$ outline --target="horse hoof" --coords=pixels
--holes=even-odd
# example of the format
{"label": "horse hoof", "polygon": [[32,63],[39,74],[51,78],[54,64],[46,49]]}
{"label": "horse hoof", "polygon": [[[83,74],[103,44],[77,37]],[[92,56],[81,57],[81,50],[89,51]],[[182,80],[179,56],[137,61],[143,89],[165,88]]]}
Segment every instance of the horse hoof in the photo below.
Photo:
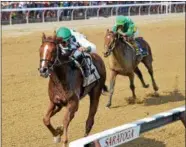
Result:
{"label": "horse hoof", "polygon": [[111,104],[107,104],[106,107],[109,108],[110,108]]}
{"label": "horse hoof", "polygon": [[85,132],[84,137],[87,137],[89,135],[86,133]]}
{"label": "horse hoof", "polygon": [[157,87],[155,87],[154,90],[157,91],[160,89]]}
{"label": "horse hoof", "polygon": [[149,84],[147,84],[142,87],[146,88],[149,88]]}
{"label": "horse hoof", "polygon": [[154,95],[155,97],[159,97],[160,96],[158,92],[156,91],[155,90]]}
{"label": "horse hoof", "polygon": [[61,141],[61,137],[62,136],[58,135],[54,137],[54,143],[60,143]]}

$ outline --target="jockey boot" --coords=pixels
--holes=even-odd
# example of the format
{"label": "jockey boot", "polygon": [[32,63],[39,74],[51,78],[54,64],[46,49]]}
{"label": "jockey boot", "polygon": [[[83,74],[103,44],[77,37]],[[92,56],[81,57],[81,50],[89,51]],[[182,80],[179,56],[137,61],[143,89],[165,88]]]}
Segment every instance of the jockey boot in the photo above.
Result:
{"label": "jockey boot", "polygon": [[82,58],[83,57],[79,56],[75,58],[74,56],[69,57],[72,58],[70,59],[74,61],[73,62],[76,68],[80,69],[81,73],[82,73],[83,77],[85,77],[84,72],[84,71],[81,64],[82,64]]}
{"label": "jockey boot", "polygon": [[88,77],[91,73],[91,68],[90,70],[91,66],[90,68],[90,63],[89,59],[85,58],[84,58],[82,63],[82,67],[84,71],[85,77]]}
{"label": "jockey boot", "polygon": [[136,53],[137,57],[139,55],[141,55],[141,53],[138,47],[136,49]]}
{"label": "jockey boot", "polygon": [[80,66],[79,68],[81,68],[83,72],[85,77],[88,77],[90,74],[89,66],[86,60],[83,55],[79,55],[81,56],[77,56],[79,57],[76,59],[78,62]]}
{"label": "jockey boot", "polygon": [[84,73],[85,77],[88,77],[90,75],[90,71],[88,65],[86,63],[82,66]]}
{"label": "jockey boot", "polygon": [[136,55],[140,55],[141,53],[139,49],[135,40],[132,40],[130,41],[136,52]]}
{"label": "jockey boot", "polygon": [[140,61],[142,58],[142,54],[138,46],[137,45],[136,41],[134,40],[132,40],[131,43],[133,46],[136,52],[137,60],[138,61]]}

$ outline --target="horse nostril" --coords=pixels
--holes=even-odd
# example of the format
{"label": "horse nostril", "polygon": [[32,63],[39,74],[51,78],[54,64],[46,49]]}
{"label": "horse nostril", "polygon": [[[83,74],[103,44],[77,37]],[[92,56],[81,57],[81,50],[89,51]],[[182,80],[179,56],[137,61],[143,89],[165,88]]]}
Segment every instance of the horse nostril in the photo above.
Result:
{"label": "horse nostril", "polygon": [[40,73],[44,73],[48,70],[47,69],[45,66],[44,68],[40,68]]}
{"label": "horse nostril", "polygon": [[47,68],[45,68],[44,67],[43,72],[46,72],[47,70]]}

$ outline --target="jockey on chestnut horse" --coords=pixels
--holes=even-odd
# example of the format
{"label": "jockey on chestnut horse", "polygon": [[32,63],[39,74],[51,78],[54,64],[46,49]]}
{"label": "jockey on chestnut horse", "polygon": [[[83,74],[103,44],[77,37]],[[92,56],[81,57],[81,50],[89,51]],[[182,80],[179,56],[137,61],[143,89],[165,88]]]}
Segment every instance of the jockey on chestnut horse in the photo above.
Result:
{"label": "jockey on chestnut horse", "polygon": [[[68,142],[68,127],[71,121],[74,117],[75,113],[78,109],[79,105],[79,101],[88,94],[90,99],[89,114],[86,123],[85,132],[85,136],[89,135],[94,123],[94,118],[97,111],[98,106],[100,97],[102,91],[108,91],[105,85],[106,75],[106,70],[104,62],[98,54],[94,53],[96,49],[95,45],[89,42],[83,35],[69,29],[65,27],[61,27],[55,33],[54,31],[54,36],[46,37],[44,33],[42,39],[42,44],[40,47],[40,60],[39,71],[41,76],[45,78],[49,77],[49,81],[48,90],[50,101],[48,109],[46,114],[43,119],[43,121],[46,126],[52,134],[54,136],[55,142],[59,142],[62,135],[63,135],[63,146],[66,147]],[[64,115],[63,123],[63,127],[54,128],[50,121],[51,117],[61,110],[64,107],[66,107],[66,111]]]}
{"label": "jockey on chestnut horse", "polygon": [[[85,52],[90,53],[96,52],[96,48],[95,44],[92,43],[85,38],[87,37],[82,34],[66,27],[60,27],[57,31],[56,36],[59,38],[63,38],[63,41],[59,42],[59,47],[64,51],[68,52],[72,52],[72,58],[80,63],[81,63],[84,57],[85,57],[83,53]],[[89,76],[93,70],[91,71],[87,62],[84,62],[84,65],[82,67],[84,74],[85,78]],[[81,68],[80,65],[79,67]]]}

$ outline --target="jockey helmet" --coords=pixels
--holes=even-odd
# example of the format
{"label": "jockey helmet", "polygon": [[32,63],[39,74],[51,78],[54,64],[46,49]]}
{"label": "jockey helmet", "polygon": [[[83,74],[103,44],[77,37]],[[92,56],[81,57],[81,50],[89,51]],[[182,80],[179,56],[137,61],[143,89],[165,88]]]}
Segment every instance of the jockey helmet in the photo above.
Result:
{"label": "jockey helmet", "polygon": [[117,16],[116,19],[116,26],[123,25],[126,23],[126,17],[124,16]]}
{"label": "jockey helmet", "polygon": [[71,37],[72,35],[70,29],[69,29],[65,27],[60,27],[57,31],[56,35],[58,36],[56,37],[60,37],[63,38],[64,41],[68,41]]}

